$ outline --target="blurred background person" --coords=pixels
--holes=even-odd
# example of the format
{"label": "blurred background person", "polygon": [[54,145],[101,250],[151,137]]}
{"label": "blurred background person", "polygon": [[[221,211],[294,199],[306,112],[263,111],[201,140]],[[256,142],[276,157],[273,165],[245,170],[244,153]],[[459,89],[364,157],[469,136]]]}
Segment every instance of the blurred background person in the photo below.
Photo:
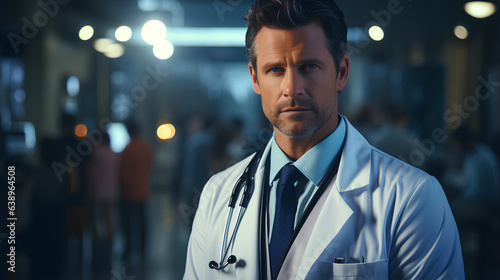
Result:
{"label": "blurred background person", "polygon": [[[370,144],[394,157],[406,162],[412,164],[409,160],[411,152],[417,149],[415,142],[418,138],[416,134],[415,134],[408,129],[409,120],[406,108],[402,105],[392,102],[388,102],[382,106],[380,112],[383,117],[383,124],[376,130],[372,132]],[[423,165],[418,167],[423,168]]]}
{"label": "blurred background person", "polygon": [[82,277],[88,272],[87,267],[88,258],[84,254],[88,245],[85,232],[88,225],[87,208],[85,195],[86,191],[86,183],[85,168],[88,157],[79,152],[79,144],[83,139],[78,137],[75,133],[75,128],[78,124],[76,116],[65,113],[61,115],[61,133],[54,151],[57,156],[55,161],[63,165],[59,171],[55,171],[62,185],[65,205],[65,222],[67,233],[68,251],[69,256],[67,260],[68,266],[68,270]]}
{"label": "blurred background person", "polygon": [[[375,105],[371,103],[363,103],[352,115],[351,120],[352,118],[352,123],[359,131],[368,141],[370,144],[374,135],[379,128],[384,122],[383,117]],[[347,116],[351,115],[348,112],[346,115]]]}
{"label": "blurred background person", "polygon": [[500,248],[497,240],[500,233],[500,164],[495,152],[487,145],[467,126],[463,125],[455,130],[452,135],[452,141],[462,155],[463,163],[458,173],[452,174],[455,178],[453,181],[456,194],[450,202],[460,232],[464,250],[464,257],[470,259],[469,272],[479,279],[494,279],[498,274],[491,269],[497,262]]}
{"label": "blurred background person", "polygon": [[500,167],[499,160],[495,152],[486,144],[482,141],[466,126],[461,126],[453,132],[453,139],[460,152],[465,156],[463,167],[464,180],[461,186],[458,187],[462,190],[462,198],[467,201],[474,202],[483,207],[496,207],[500,201]]}
{"label": "blurred background person", "polygon": [[153,165],[153,158],[152,149],[148,141],[141,136],[138,125],[133,121],[127,122],[127,129],[130,136],[130,143],[123,151],[120,157],[119,168],[119,179],[122,202],[122,222],[125,239],[125,245],[123,259],[125,263],[132,262],[133,265],[138,263],[142,265],[145,257],[145,247],[147,235],[147,227],[146,204],[150,195],[150,176]]}
{"label": "blurred background person", "polygon": [[116,221],[116,204],[119,198],[119,188],[118,173],[119,155],[111,150],[109,133],[103,131],[99,131],[101,138],[94,147],[90,158],[86,165],[87,186],[87,194],[89,202],[89,222],[93,238],[92,257],[94,270],[94,275],[99,274],[97,277],[110,277],[113,239],[115,231]]}
{"label": "blurred background person", "polygon": [[[183,150],[181,175],[180,182],[180,201],[186,205],[193,208],[197,208],[197,199],[210,175],[209,157],[214,144],[214,129],[212,120],[200,114],[195,114],[186,122],[186,137]],[[190,226],[194,215],[185,216],[186,223]],[[223,145],[222,141],[220,144]]]}
{"label": "blurred background person", "polygon": [[242,159],[247,155],[243,153],[244,138],[243,129],[243,124],[241,120],[236,118],[231,120],[226,124],[217,126],[214,137],[213,146],[210,150],[208,161],[209,165],[210,174],[215,174],[227,168]]}

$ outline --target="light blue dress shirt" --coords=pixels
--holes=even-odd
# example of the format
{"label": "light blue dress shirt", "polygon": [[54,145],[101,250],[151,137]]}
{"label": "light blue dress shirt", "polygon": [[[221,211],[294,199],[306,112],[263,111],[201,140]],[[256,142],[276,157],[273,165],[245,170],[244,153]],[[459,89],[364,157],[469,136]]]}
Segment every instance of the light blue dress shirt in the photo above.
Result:
{"label": "light blue dress shirt", "polygon": [[346,134],[346,123],[339,114],[339,123],[336,129],[332,133],[294,162],[289,159],[281,149],[276,142],[274,135],[271,140],[269,184],[271,187],[268,207],[269,227],[269,242],[271,239],[275,214],[277,185],[279,182],[279,172],[284,165],[291,163],[304,175],[295,184],[296,192],[298,200],[297,209],[294,226],[296,225],[318,188],[319,183],[325,174],[328,168],[340,150]]}

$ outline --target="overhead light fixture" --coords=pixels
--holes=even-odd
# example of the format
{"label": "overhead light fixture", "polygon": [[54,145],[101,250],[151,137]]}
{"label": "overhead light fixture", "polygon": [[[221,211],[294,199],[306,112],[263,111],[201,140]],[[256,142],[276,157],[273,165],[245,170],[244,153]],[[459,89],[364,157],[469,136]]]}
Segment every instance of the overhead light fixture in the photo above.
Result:
{"label": "overhead light fixture", "polygon": [[125,51],[125,50],[124,46],[118,43],[112,42],[114,41],[108,38],[98,38],[94,43],[94,48],[98,51],[102,53],[107,57],[112,58],[117,58],[123,55]]}
{"label": "overhead light fixture", "polygon": [[168,123],[169,124],[164,124],[160,125],[157,129],[157,135],[159,139],[164,140],[170,139],[174,137],[176,132],[175,128],[172,124]]}
{"label": "overhead light fixture", "polygon": [[490,16],[496,12],[496,7],[494,3],[483,1],[471,1],[473,2],[469,2],[464,5],[464,9],[466,13],[473,17],[481,19],[486,18]]}
{"label": "overhead light fixture", "polygon": [[111,44],[113,44],[113,42],[111,39],[107,38],[98,38],[100,39],[96,39],[94,43],[94,48],[98,51],[102,53],[104,53]]}
{"label": "overhead light fixture", "polygon": [[126,26],[121,26],[117,28],[115,32],[115,37],[118,41],[123,42],[125,42],[129,40],[132,36],[132,30],[130,27]]}
{"label": "overhead light fixture", "polygon": [[159,59],[164,60],[169,58],[173,55],[174,51],[174,47],[172,43],[168,40],[164,40],[154,45],[153,50],[154,55]]}
{"label": "overhead light fixture", "polygon": [[368,32],[370,37],[371,38],[375,41],[381,41],[384,37],[384,32],[381,27],[375,25],[371,27],[370,27]]}
{"label": "overhead light fixture", "polygon": [[92,26],[88,25],[82,27],[79,32],[79,38],[84,41],[89,39],[92,38],[93,34],[94,34],[94,30]]}
{"label": "overhead light fixture", "polygon": [[454,33],[457,38],[464,40],[468,37],[468,31],[465,27],[461,25],[457,25],[454,29]]}
{"label": "overhead light fixture", "polygon": [[[160,35],[155,38],[154,31],[152,36],[146,35],[146,38],[152,37],[150,41],[153,42],[153,46],[167,39],[176,47],[245,47],[245,36],[247,29],[246,27],[168,27],[168,37],[166,34],[166,26],[165,28],[165,32],[162,31]],[[358,28],[348,28],[348,42],[351,43],[364,42],[370,38],[366,33],[364,29]],[[144,33],[148,34],[150,27],[146,27],[147,32],[140,29],[144,27],[137,28],[133,28],[131,33],[136,34],[141,33],[141,36],[132,36],[129,41],[129,43],[139,45],[145,45]],[[106,30],[107,37],[112,37],[116,32],[116,28],[110,29]]]}
{"label": "overhead light fixture", "polygon": [[150,20],[143,25],[141,32],[142,37],[145,42],[151,45],[155,45],[158,42],[165,40],[167,34],[167,30],[166,27],[161,21],[157,20]]}
{"label": "overhead light fixture", "polygon": [[118,43],[114,43],[114,44],[109,45],[106,49],[104,53],[105,56],[109,58],[116,58],[120,57],[124,54],[125,50],[125,49],[122,45]]}

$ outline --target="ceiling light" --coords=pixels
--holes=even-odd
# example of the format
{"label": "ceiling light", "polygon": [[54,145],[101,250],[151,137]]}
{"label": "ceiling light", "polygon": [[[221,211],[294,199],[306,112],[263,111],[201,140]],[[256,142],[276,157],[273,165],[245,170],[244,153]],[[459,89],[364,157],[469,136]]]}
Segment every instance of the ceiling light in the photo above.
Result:
{"label": "ceiling light", "polygon": [[169,58],[173,55],[174,51],[174,47],[172,43],[168,40],[164,40],[154,45],[153,50],[154,55],[159,59],[164,60]]}
{"label": "ceiling light", "polygon": [[160,41],[165,40],[167,32],[166,26],[160,21],[158,20],[151,20],[144,24],[142,28],[141,33],[143,40],[147,43],[151,45],[155,45],[156,43]]}
{"label": "ceiling light", "polygon": [[132,36],[132,31],[130,27],[126,26],[121,26],[117,28],[115,32],[115,37],[118,41],[123,42],[125,42],[129,40]]}
{"label": "ceiling light", "polygon": [[113,42],[111,39],[107,38],[98,38],[94,43],[94,48],[98,51],[102,53],[104,53],[107,49]]}
{"label": "ceiling light", "polygon": [[175,127],[171,124],[163,124],[159,126],[157,130],[157,135],[159,139],[164,140],[171,139],[175,134]]}
{"label": "ceiling light", "polygon": [[461,25],[457,25],[454,29],[454,33],[456,37],[463,40],[467,38],[468,36],[468,31],[465,27]]}
{"label": "ceiling light", "polygon": [[83,27],[82,27],[79,32],[79,37],[80,39],[86,41],[84,40],[88,40],[93,37],[94,31],[93,26],[87,25]]}
{"label": "ceiling light", "polygon": [[108,46],[104,53],[105,55],[106,56],[110,58],[116,58],[120,57],[124,54],[125,50],[122,44],[115,43]]}
{"label": "ceiling light", "polygon": [[381,41],[384,37],[384,31],[378,26],[375,25],[369,28],[369,36],[375,41]]}
{"label": "ceiling light", "polygon": [[472,2],[465,3],[464,8],[467,13],[468,14],[473,17],[483,19],[481,18],[486,18],[492,15],[496,11],[496,7],[495,4],[489,2],[483,1],[472,1]]}

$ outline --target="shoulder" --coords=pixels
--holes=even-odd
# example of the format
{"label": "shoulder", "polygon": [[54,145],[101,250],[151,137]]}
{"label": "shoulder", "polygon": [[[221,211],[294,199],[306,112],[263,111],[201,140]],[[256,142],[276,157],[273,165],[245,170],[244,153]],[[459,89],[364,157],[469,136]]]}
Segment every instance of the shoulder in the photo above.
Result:
{"label": "shoulder", "polygon": [[446,201],[442,187],[435,177],[418,168],[391,156],[371,146],[371,174],[372,182],[375,186],[379,187],[386,197],[396,198],[394,202],[403,208],[412,198],[432,196],[440,197],[443,202]]}
{"label": "shoulder", "polygon": [[429,174],[370,145],[366,140],[355,128],[348,124],[347,134],[343,157],[341,161],[341,184],[340,188],[343,190],[351,190],[363,186],[370,185],[370,190],[384,193],[397,191],[399,199],[412,193],[420,183],[427,181],[436,181]]}
{"label": "shoulder", "polygon": [[370,145],[370,150],[372,165],[372,167],[375,167],[373,171],[376,172],[378,171],[379,174],[392,179],[397,178],[401,180],[409,180],[415,181],[415,179],[420,179],[422,180],[433,176],[420,169],[407,163],[388,154]]}

